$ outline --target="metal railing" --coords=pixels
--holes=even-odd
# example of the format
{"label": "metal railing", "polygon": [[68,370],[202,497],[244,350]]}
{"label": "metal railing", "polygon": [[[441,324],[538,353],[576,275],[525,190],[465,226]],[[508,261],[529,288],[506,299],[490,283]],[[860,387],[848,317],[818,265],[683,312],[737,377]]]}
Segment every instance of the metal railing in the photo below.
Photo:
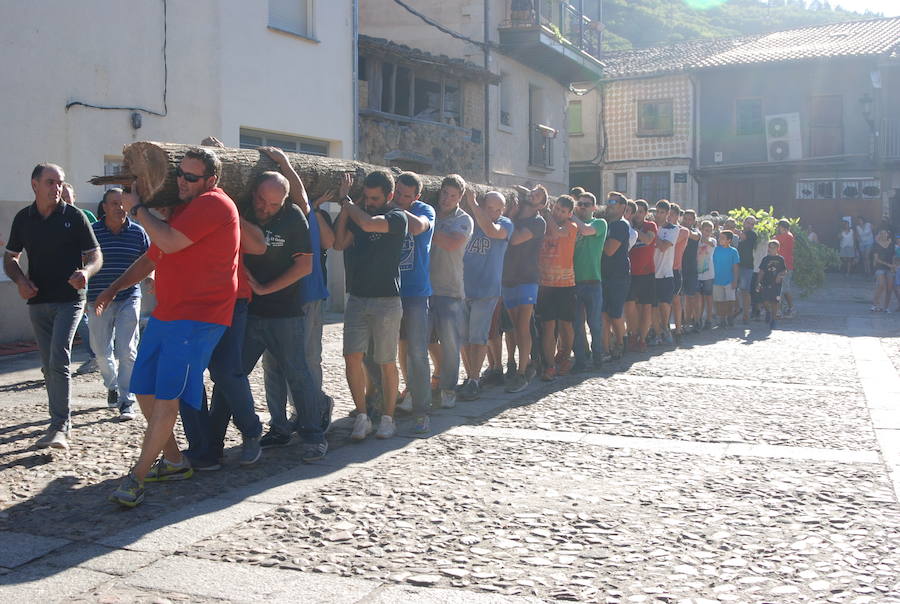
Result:
{"label": "metal railing", "polygon": [[562,42],[599,58],[600,53],[600,34],[594,23],[569,1],[563,0],[511,0],[509,18],[503,25],[514,28],[526,28],[542,26]]}
{"label": "metal railing", "polygon": [[537,125],[532,124],[530,127],[529,152],[529,165],[547,169],[553,169],[554,163],[553,161],[554,151],[553,145],[554,139],[546,137]]}
{"label": "metal railing", "polygon": [[883,159],[900,159],[900,119],[892,118],[884,118],[879,135],[880,141],[880,154]]}

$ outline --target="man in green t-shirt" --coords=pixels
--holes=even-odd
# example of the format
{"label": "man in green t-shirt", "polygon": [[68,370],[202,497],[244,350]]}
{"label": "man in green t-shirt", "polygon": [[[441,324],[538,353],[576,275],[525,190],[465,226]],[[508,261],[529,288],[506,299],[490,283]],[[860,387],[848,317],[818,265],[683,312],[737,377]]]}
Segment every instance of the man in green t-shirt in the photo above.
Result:
{"label": "man in green t-shirt", "polygon": [[[601,345],[603,324],[602,312],[601,260],[607,233],[607,224],[604,219],[592,217],[596,209],[596,197],[591,193],[587,192],[579,197],[573,217],[579,228],[574,254],[574,267],[576,287],[576,318],[574,326],[575,334],[575,364],[573,368],[575,372],[588,370],[592,364],[595,369],[600,368],[604,352]],[[585,322],[590,330],[592,344],[588,344]]]}

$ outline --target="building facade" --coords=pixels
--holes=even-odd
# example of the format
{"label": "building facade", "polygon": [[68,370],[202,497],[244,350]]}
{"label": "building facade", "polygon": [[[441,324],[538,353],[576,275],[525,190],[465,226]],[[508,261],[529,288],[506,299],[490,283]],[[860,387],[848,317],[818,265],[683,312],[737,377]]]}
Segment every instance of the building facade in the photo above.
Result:
{"label": "building facade", "polygon": [[[141,139],[198,144],[205,136],[216,136],[228,146],[275,145],[289,150],[348,158],[354,154],[354,3],[317,0],[269,0],[251,3],[238,0],[200,0],[188,3],[165,0],[119,3],[89,0],[75,3],[64,0],[43,0],[29,3],[10,3],[4,7],[0,36],[8,50],[2,58],[5,80],[0,96],[4,109],[0,122],[8,143],[2,152],[5,169],[0,175],[0,237],[6,239],[14,213],[31,202],[30,170],[42,160],[61,164],[75,187],[80,205],[94,210],[103,190],[84,183],[92,176],[112,173],[120,167],[122,146]],[[0,314],[0,342],[32,337],[24,303],[18,296],[14,284],[0,279],[0,300],[6,311]],[[330,285],[343,292],[342,271],[335,271]],[[73,35],[61,35],[60,26]]]}
{"label": "building facade", "polygon": [[[571,82],[600,77],[600,64],[596,57],[596,28],[577,3],[557,0],[532,3],[529,9],[521,10],[521,3],[508,0],[454,1],[424,0],[409,4],[413,12],[390,0],[368,0],[360,6],[360,30],[365,36],[395,42],[439,58],[434,69],[443,68],[461,60],[474,76],[476,65],[483,73],[451,91],[460,98],[447,99],[444,81],[444,129],[451,147],[461,146],[465,166],[474,169],[473,160],[480,151],[483,163],[476,180],[499,186],[526,185],[542,182],[556,194],[568,189],[568,149],[566,92]],[[434,155],[433,141],[419,149],[397,148],[394,155]],[[412,128],[434,129],[434,125],[402,120],[406,136],[416,138]],[[446,108],[448,104],[461,107],[462,116],[452,112],[452,121],[447,123]],[[372,116],[362,112],[361,130],[368,131]],[[377,156],[391,154],[391,150],[378,148]],[[446,172],[432,163],[434,173]],[[368,101],[373,101],[370,79]],[[462,132],[450,128],[463,127]]]}

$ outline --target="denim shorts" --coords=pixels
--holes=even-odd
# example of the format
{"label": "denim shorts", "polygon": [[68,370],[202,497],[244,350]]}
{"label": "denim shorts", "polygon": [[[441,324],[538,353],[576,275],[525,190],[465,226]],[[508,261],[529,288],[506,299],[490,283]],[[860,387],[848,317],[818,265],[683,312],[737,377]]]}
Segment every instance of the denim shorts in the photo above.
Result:
{"label": "denim shorts", "polygon": [[704,280],[698,280],[698,289],[700,294],[704,296],[712,296],[713,294],[714,279],[708,279]]}
{"label": "denim shorts", "polygon": [[348,299],[344,315],[343,338],[343,354],[368,353],[370,340],[373,344],[372,361],[379,365],[396,362],[397,358],[400,327],[403,311],[400,297],[359,297],[351,295]]}
{"label": "denim shorts", "polygon": [[739,276],[738,289],[748,293],[751,289],[754,270],[753,268],[740,267],[739,272]]}
{"label": "denim shorts", "polygon": [[535,305],[538,293],[538,283],[531,283],[508,287],[502,287],[502,294],[503,304],[508,310],[523,305]]}
{"label": "denim shorts", "polygon": [[215,347],[226,330],[226,326],[210,323],[188,320],[163,321],[151,317],[142,335],[131,378],[130,391],[137,395],[154,395],[157,400],[181,400],[195,409],[199,409],[203,400],[204,375]]}
{"label": "denim shorts", "polygon": [[485,345],[488,341],[494,310],[498,301],[499,297],[490,297],[486,298],[466,298],[463,303],[463,317],[462,344]]}

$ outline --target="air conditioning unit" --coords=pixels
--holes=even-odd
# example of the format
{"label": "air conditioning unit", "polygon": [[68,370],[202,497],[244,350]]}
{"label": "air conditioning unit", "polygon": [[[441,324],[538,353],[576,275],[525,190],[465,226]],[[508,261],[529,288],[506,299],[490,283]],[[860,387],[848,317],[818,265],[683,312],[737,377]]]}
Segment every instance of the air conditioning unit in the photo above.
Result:
{"label": "air conditioning unit", "polygon": [[800,120],[799,113],[783,114],[765,116],[766,128],[767,160],[771,162],[778,162],[802,159]]}

